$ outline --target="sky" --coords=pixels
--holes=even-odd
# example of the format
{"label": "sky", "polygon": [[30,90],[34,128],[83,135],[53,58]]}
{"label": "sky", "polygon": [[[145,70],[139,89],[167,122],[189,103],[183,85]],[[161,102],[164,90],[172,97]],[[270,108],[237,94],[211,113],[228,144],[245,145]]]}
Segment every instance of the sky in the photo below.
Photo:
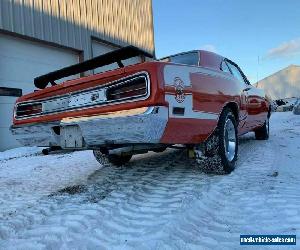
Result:
{"label": "sky", "polygon": [[153,0],[154,30],[156,55],[158,58],[177,53],[197,49],[203,49],[215,52],[236,62],[242,69],[249,79],[252,84],[292,64],[300,65],[300,0],[192,0]]}

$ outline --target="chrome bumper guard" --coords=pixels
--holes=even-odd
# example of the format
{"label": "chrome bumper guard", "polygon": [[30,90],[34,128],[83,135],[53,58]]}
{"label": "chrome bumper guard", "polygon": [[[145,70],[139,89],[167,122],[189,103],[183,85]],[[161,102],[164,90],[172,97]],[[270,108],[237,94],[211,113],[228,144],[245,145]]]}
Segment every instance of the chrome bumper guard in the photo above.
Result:
{"label": "chrome bumper guard", "polygon": [[16,126],[11,126],[11,132],[20,143],[25,146],[60,146],[63,148],[73,148],[77,149],[86,148],[91,148],[104,145],[133,143],[159,143],[166,126],[168,118],[168,108],[162,106],[156,107],[147,107],[108,113],[95,116],[67,118],[63,119],[59,122],[40,123],[36,124]]}

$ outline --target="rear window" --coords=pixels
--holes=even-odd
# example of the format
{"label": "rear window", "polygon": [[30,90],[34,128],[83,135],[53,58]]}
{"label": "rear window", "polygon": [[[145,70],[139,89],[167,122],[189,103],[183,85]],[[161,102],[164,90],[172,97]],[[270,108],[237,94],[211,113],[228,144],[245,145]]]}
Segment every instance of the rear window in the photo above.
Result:
{"label": "rear window", "polygon": [[184,64],[189,65],[198,66],[199,62],[199,55],[197,51],[193,52],[190,52],[176,55],[165,58],[161,61],[166,61],[180,64]]}

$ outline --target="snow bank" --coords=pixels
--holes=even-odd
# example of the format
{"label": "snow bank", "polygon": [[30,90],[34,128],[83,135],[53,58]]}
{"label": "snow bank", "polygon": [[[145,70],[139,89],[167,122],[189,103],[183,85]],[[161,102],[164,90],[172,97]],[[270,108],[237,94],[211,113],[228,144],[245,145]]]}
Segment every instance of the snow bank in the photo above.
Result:
{"label": "snow bank", "polygon": [[293,113],[296,115],[300,115],[300,99],[298,99],[298,100],[295,104],[293,109]]}

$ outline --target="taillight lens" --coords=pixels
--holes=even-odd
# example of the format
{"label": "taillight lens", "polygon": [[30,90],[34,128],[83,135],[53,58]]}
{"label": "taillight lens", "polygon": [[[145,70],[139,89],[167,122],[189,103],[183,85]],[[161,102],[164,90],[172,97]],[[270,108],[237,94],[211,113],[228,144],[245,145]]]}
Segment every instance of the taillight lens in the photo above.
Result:
{"label": "taillight lens", "polygon": [[55,96],[49,99],[38,100],[30,102],[18,103],[15,107],[15,119],[29,118],[29,117],[37,115],[44,115],[51,114],[55,112],[63,112],[69,110],[74,110],[80,108],[87,108],[99,105],[104,105],[107,103],[123,102],[129,100],[137,100],[142,98],[146,99],[150,94],[150,86],[149,77],[145,74],[140,74],[118,80],[107,84],[103,86],[98,86],[94,88],[80,91],[61,96]]}
{"label": "taillight lens", "polygon": [[125,99],[133,97],[137,97],[147,95],[147,87],[146,78],[144,77],[139,77],[132,79],[124,83],[115,85],[116,86],[110,86],[107,90],[106,94],[107,98],[107,100],[116,100]]}
{"label": "taillight lens", "polygon": [[37,103],[35,104],[23,104],[17,105],[16,110],[16,116],[18,117],[29,116],[38,114],[42,113],[42,105],[41,103]]}

